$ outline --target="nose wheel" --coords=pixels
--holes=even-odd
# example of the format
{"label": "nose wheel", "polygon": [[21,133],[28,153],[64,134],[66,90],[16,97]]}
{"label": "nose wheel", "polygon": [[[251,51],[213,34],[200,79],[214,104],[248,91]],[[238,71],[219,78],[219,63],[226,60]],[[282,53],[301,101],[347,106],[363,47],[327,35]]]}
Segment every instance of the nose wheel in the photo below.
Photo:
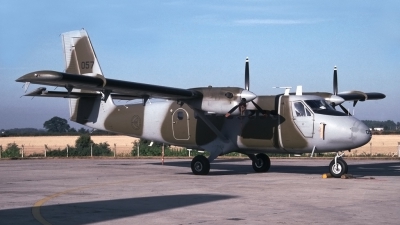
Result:
{"label": "nose wheel", "polygon": [[343,174],[347,174],[348,172],[348,166],[347,164],[342,157],[344,154],[345,153],[340,153],[338,152],[334,159],[330,162],[329,167],[329,171],[332,176],[336,178],[340,178]]}

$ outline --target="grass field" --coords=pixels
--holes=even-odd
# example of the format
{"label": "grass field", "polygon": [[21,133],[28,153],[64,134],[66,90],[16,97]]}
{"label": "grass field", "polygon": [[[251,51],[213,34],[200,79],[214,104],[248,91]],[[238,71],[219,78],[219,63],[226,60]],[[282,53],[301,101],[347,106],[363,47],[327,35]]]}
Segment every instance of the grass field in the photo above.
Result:
{"label": "grass field", "polygon": [[[51,149],[63,149],[68,145],[73,147],[78,136],[40,136],[36,137],[0,137],[0,145],[5,149],[9,143],[15,143],[20,147],[24,146],[25,155],[29,155],[35,153],[43,153],[46,144]],[[346,151],[346,155],[358,156],[367,154],[373,155],[382,154],[390,156],[398,156],[398,144],[400,141],[400,135],[374,135],[369,143],[357,149],[353,149],[350,153]],[[125,136],[91,136],[92,140],[96,143],[107,142],[113,150],[116,149],[118,155],[125,155],[130,153],[133,146],[133,142],[139,140],[136,138]]]}

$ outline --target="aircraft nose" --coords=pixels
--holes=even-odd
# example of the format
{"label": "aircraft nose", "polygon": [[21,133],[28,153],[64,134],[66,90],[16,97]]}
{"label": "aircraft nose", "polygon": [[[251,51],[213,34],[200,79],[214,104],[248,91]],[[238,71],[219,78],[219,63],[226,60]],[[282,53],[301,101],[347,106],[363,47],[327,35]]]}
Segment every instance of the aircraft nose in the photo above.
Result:
{"label": "aircraft nose", "polygon": [[255,99],[258,96],[253,93],[247,90],[242,90],[241,95],[240,93],[240,98],[245,98],[247,102],[248,102]]}
{"label": "aircraft nose", "polygon": [[371,140],[372,136],[372,134],[369,128],[362,122],[358,120],[356,120],[353,125],[351,129],[352,133],[351,137],[353,141],[357,148],[366,144]]}

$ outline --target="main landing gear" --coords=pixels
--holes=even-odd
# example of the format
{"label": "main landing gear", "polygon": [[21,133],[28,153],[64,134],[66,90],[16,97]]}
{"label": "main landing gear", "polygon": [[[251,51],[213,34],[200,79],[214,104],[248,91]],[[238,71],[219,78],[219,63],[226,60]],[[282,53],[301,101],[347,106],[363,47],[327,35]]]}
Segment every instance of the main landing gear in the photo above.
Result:
{"label": "main landing gear", "polygon": [[271,165],[270,159],[266,154],[260,153],[256,155],[252,154],[249,154],[248,156],[252,161],[252,166],[255,172],[261,173],[266,172],[268,171]]}
{"label": "main landing gear", "polygon": [[343,174],[347,174],[348,172],[348,166],[347,164],[342,157],[344,154],[345,153],[340,153],[338,152],[333,160],[330,162],[329,167],[329,171],[332,176],[336,178],[340,178]]}
{"label": "main landing gear", "polygon": [[[252,161],[252,166],[255,172],[261,173],[266,172],[268,171],[271,165],[270,159],[266,154],[260,153],[256,155],[252,154],[247,155]],[[209,173],[210,169],[210,163],[208,159],[203,155],[198,155],[193,158],[193,159],[191,163],[191,169],[194,175],[206,175]]]}
{"label": "main landing gear", "polygon": [[198,175],[206,175],[209,173],[210,167],[210,163],[208,159],[203,155],[198,155],[194,157],[191,163],[191,167],[193,174]]}

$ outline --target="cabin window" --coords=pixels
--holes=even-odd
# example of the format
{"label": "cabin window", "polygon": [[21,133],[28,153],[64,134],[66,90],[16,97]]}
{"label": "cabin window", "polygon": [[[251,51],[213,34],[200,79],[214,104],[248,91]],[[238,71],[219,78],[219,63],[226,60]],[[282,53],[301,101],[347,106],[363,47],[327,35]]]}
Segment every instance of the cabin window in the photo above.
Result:
{"label": "cabin window", "polygon": [[181,111],[179,111],[178,110],[177,115],[178,120],[183,120],[184,118],[184,113]]}
{"label": "cabin window", "polygon": [[294,102],[293,106],[294,110],[294,115],[297,116],[302,117],[307,116],[311,116],[311,113],[310,112],[305,106],[302,102]]}

